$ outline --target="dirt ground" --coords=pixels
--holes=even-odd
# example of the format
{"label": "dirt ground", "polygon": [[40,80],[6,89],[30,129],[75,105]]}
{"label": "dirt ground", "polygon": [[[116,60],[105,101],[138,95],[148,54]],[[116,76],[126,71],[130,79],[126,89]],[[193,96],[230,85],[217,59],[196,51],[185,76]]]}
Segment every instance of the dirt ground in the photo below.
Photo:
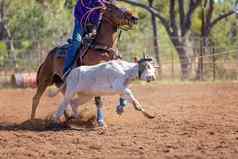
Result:
{"label": "dirt ground", "polygon": [[[131,105],[127,107],[125,113],[119,116],[114,112],[118,97],[108,97],[104,98],[107,128],[108,129],[102,130],[95,127],[82,125],[79,130],[68,130],[56,131],[45,129],[45,117],[56,110],[57,106],[61,99],[60,95],[54,98],[48,98],[46,93],[41,101],[37,114],[37,120],[30,122],[28,119],[30,115],[31,107],[31,99],[35,91],[31,89],[8,89],[0,90],[0,158],[3,159],[53,158],[58,159],[62,158],[69,159],[73,158],[82,159],[134,159],[238,159],[238,83],[209,84],[201,83],[199,84],[152,84],[134,85],[132,88],[136,96],[146,109],[156,114],[156,118],[151,120],[146,118],[139,112],[135,111]],[[95,114],[95,107],[93,102],[79,109],[86,114],[85,118]]]}

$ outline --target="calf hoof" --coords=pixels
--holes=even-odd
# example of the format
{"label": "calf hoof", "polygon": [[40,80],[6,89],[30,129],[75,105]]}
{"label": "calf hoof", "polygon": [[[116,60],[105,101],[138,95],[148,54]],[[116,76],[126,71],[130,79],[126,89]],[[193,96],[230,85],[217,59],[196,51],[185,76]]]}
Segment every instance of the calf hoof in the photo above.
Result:
{"label": "calf hoof", "polygon": [[121,115],[124,111],[124,106],[119,105],[116,107],[116,111],[118,115]]}

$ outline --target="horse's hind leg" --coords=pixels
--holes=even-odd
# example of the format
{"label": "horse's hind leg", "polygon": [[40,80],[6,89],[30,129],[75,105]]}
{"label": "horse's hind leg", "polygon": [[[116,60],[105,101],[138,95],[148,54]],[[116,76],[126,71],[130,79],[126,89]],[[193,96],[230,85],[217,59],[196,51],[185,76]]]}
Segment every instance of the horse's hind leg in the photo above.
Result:
{"label": "horse's hind leg", "polygon": [[31,119],[34,119],[35,117],[37,107],[39,103],[40,99],[47,87],[47,83],[44,83],[40,84],[37,88],[36,94],[34,96],[32,100],[33,100],[32,106]]}

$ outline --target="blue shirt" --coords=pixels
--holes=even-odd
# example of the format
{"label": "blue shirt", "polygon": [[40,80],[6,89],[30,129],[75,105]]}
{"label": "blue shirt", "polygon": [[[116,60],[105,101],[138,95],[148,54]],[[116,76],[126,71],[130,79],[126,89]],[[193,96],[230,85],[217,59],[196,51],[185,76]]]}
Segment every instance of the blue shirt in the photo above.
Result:
{"label": "blue shirt", "polygon": [[85,15],[90,9],[91,8],[102,6],[103,6],[102,1],[100,0],[78,0],[74,10],[74,14],[75,18],[84,24],[87,23],[91,23],[97,26],[98,26],[100,21],[102,17],[102,15],[99,9],[95,10],[91,13],[89,18],[88,21],[86,21],[87,15]]}

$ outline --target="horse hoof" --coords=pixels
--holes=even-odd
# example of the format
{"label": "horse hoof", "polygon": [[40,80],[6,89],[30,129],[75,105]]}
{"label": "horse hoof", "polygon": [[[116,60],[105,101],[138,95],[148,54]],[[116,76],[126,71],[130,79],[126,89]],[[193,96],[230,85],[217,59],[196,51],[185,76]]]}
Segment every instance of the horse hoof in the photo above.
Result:
{"label": "horse hoof", "polygon": [[102,128],[105,127],[105,124],[103,120],[98,120],[98,126]]}
{"label": "horse hoof", "polygon": [[122,114],[124,111],[124,107],[120,105],[119,104],[116,108],[116,111],[118,115],[122,115]]}

